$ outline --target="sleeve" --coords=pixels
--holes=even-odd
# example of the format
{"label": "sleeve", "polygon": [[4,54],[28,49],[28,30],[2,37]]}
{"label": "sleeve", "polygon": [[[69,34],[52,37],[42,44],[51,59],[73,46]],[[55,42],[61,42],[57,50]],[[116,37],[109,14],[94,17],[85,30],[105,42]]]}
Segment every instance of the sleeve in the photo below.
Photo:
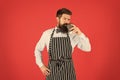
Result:
{"label": "sleeve", "polygon": [[74,36],[74,40],[78,48],[82,50],[82,51],[89,52],[91,51],[91,45],[89,40],[88,37],[86,37],[84,33],[79,34],[81,35],[76,35]]}
{"label": "sleeve", "polygon": [[46,35],[44,31],[40,39],[37,43],[35,47],[34,53],[36,62],[36,64],[40,67],[44,65],[42,59],[42,52],[44,49],[46,43],[45,40],[46,38],[45,37]]}

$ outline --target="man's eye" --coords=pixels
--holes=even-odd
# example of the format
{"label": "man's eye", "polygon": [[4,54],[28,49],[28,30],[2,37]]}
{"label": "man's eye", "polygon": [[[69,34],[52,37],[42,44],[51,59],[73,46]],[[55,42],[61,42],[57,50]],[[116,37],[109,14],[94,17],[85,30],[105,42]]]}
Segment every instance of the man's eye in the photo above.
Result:
{"label": "man's eye", "polygon": [[66,20],[66,18],[63,19]]}

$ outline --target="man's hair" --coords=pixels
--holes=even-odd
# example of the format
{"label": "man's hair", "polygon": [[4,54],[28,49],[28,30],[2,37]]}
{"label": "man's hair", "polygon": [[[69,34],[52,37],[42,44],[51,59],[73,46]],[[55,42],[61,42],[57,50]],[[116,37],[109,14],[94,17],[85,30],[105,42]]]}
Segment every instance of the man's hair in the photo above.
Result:
{"label": "man's hair", "polygon": [[56,14],[57,15],[55,16],[60,18],[62,15],[63,14],[73,15],[71,14],[73,13],[69,10],[65,8],[62,8],[58,10]]}

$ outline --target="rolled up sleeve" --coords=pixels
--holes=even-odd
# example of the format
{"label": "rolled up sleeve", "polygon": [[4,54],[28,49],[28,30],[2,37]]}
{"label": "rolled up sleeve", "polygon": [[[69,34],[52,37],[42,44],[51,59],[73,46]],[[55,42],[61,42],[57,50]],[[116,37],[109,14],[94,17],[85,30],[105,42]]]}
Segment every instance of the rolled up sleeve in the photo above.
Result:
{"label": "rolled up sleeve", "polygon": [[91,50],[91,45],[88,37],[86,37],[84,33],[79,34],[81,35],[74,35],[73,40],[77,47],[83,51],[88,52],[92,51]]}

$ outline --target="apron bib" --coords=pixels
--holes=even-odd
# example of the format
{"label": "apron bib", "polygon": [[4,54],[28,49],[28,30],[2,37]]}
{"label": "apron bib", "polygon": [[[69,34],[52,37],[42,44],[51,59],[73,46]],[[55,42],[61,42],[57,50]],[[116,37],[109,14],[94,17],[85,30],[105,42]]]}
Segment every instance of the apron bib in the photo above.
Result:
{"label": "apron bib", "polygon": [[54,29],[51,35],[49,46],[49,58],[48,67],[51,71],[50,75],[48,76],[46,76],[46,80],[76,80],[76,77],[74,68],[72,58],[72,48],[69,36],[67,33],[67,37],[53,37],[55,29]]}

